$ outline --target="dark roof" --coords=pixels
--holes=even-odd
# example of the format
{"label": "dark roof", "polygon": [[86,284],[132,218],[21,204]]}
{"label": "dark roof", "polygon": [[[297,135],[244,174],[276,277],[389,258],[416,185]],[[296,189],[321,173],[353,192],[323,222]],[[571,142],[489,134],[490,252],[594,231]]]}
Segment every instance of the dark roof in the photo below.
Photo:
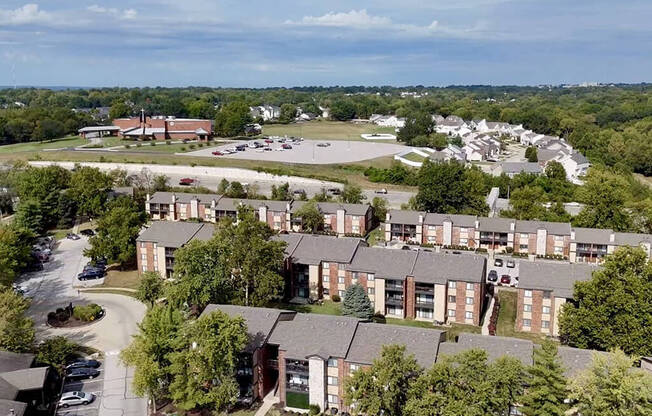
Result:
{"label": "dark roof", "polygon": [[652,235],[648,234],[627,233],[619,232],[615,232],[615,244],[620,246],[629,245],[627,246],[637,247],[643,243],[652,243]]}
{"label": "dark roof", "polygon": [[538,229],[542,229],[547,230],[548,234],[559,235],[570,235],[571,228],[569,223],[556,222],[536,221],[531,221],[520,220],[516,221],[515,230],[516,232],[529,233],[536,233]]}
{"label": "dark roof", "polygon": [[442,343],[440,346],[440,355],[445,353],[452,354],[462,352],[471,349],[481,349],[487,351],[489,362],[494,361],[503,356],[508,356],[516,358],[521,361],[524,365],[532,365],[533,344],[532,341],[514,338],[491,336],[485,336],[477,334],[463,333],[458,336],[457,346],[453,347],[445,346],[449,343]]}
{"label": "dark roof", "polygon": [[172,202],[172,197],[175,196],[177,202],[186,203],[190,203],[194,199],[198,199],[200,203],[210,204],[212,200],[218,201],[222,196],[218,194],[185,193],[181,192],[177,193],[173,192],[157,192],[150,196],[148,202],[152,203],[163,204],[168,204]]}
{"label": "dark roof", "polygon": [[592,363],[594,355],[609,355],[609,353],[600,351],[581,349],[564,346],[558,346],[558,354],[565,370],[563,374],[567,377],[571,377],[588,368]]}
{"label": "dark roof", "polygon": [[163,247],[181,247],[191,240],[196,238],[204,240],[210,238],[214,230],[214,225],[206,223],[184,222],[160,221],[153,221],[149,227],[142,231],[136,241],[154,242]]}
{"label": "dark roof", "polygon": [[373,360],[379,357],[383,346],[392,344],[405,345],[407,354],[412,354],[422,367],[429,368],[436,360],[439,343],[445,339],[445,332],[440,330],[371,323],[360,323],[352,341],[346,360],[350,362],[362,364],[372,364]]}
{"label": "dark roof", "polygon": [[497,218],[479,217],[479,231],[490,232],[494,232],[507,233],[511,232],[511,224],[516,222],[514,219],[501,218]]}
{"label": "dark roof", "polygon": [[300,313],[295,315],[293,320],[278,322],[269,340],[270,344],[278,345],[280,350],[286,350],[285,358],[303,360],[312,355],[318,355],[325,359],[332,357],[345,358],[359,322],[356,318],[338,316]]}
{"label": "dark roof", "polygon": [[[353,204],[333,202],[317,202],[317,208],[324,214],[336,214],[339,209],[344,210],[347,215],[365,216],[371,207],[369,204]],[[291,213],[295,213],[307,203],[306,201],[292,201]]]}
{"label": "dark roof", "polygon": [[412,273],[416,282],[439,284],[445,284],[450,280],[470,282],[483,282],[486,258],[482,256],[457,254],[428,252],[420,250],[415,264]]}
{"label": "dark roof", "polygon": [[574,242],[585,243],[599,244],[606,245],[611,244],[610,238],[613,231],[609,229],[597,229],[589,228],[573,227],[572,229],[576,237],[570,241]]}
{"label": "dark roof", "polygon": [[302,234],[293,233],[291,234],[280,234],[272,237],[272,240],[277,240],[286,242],[287,245],[284,252],[286,258],[291,256],[294,251],[300,242],[303,236]]}
{"label": "dark roof", "polygon": [[17,397],[19,390],[17,387],[12,384],[1,377],[0,378],[0,399],[5,400],[13,400]]}
{"label": "dark roof", "polygon": [[410,250],[402,250],[372,247],[360,247],[356,253],[351,263],[347,268],[348,270],[374,273],[376,277],[399,280],[403,280],[407,276],[411,274],[418,254],[418,252]]}
{"label": "dark roof", "polygon": [[593,272],[598,268],[589,264],[550,262],[541,262],[521,261],[519,264],[519,289],[551,290],[555,297],[573,298],[573,289],[575,281],[582,281],[590,279]]}
{"label": "dark roof", "polygon": [[534,173],[538,174],[542,172],[541,166],[536,162],[503,162],[501,165],[503,173],[511,174],[509,173],[516,174],[523,172],[528,173]]}
{"label": "dark roof", "polygon": [[585,164],[589,163],[588,159],[582,154],[578,152],[575,152],[571,157],[571,159],[575,161],[578,165],[581,164]]}
{"label": "dark roof", "polygon": [[27,407],[27,403],[4,399],[0,399],[0,414],[6,416],[13,414],[15,416],[23,416]]}
{"label": "dark roof", "polygon": [[202,313],[202,316],[209,314],[217,310],[221,311],[232,317],[239,316],[245,319],[250,340],[247,346],[246,350],[251,352],[263,346],[268,339],[279,319],[290,319],[296,312],[277,309],[248,307],[233,305],[221,305],[209,304]]}
{"label": "dark roof", "polygon": [[47,375],[49,367],[35,367],[33,368],[29,368],[0,373],[0,378],[12,385],[19,391],[34,390],[43,388]]}
{"label": "dark roof", "polygon": [[427,213],[425,216],[424,224],[431,225],[440,225],[447,221],[452,222],[453,226],[466,227],[475,227],[476,216],[469,215],[447,214]]}
{"label": "dark roof", "polygon": [[330,261],[341,263],[350,263],[358,247],[367,245],[362,239],[356,238],[314,235],[304,234],[298,242],[295,249],[290,254],[294,263],[303,264],[319,264],[323,261],[329,262]]}
{"label": "dark roof", "polygon": [[427,213],[420,211],[398,210],[390,210],[390,223],[405,224],[410,224],[415,225],[419,224],[419,216],[425,217]]}
{"label": "dark roof", "polygon": [[23,369],[30,368],[34,361],[35,355],[31,354],[19,353],[15,353],[7,351],[0,351],[0,373]]}

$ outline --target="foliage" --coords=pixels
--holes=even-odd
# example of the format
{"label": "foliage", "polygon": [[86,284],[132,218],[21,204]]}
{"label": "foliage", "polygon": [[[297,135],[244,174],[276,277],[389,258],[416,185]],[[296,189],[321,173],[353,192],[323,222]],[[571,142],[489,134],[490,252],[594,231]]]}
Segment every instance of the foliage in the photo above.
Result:
{"label": "foliage", "polygon": [[0,225],[0,286],[8,287],[13,283],[20,272],[28,263],[30,260],[31,247],[30,243],[33,236],[29,231],[12,226]]}
{"label": "foliage", "polygon": [[508,413],[509,406],[514,403],[523,390],[523,366],[517,359],[510,357],[503,357],[492,363],[487,363],[487,352],[480,350],[471,350],[452,356],[446,356],[438,360],[431,369],[424,373],[409,386],[408,397],[403,414],[407,416],[437,416],[441,415],[460,416],[467,416],[503,415]]}
{"label": "foliage", "polygon": [[169,387],[171,397],[180,409],[186,410],[204,408],[219,412],[234,404],[238,396],[239,388],[234,376],[238,357],[248,341],[246,325],[242,317],[231,317],[220,311],[215,311],[207,315],[202,316],[194,322],[183,326],[175,344],[175,351],[170,354],[170,369],[172,381]]}
{"label": "foliage", "polygon": [[419,145],[412,142],[419,136],[428,136],[434,131],[434,123],[430,114],[422,110],[407,117],[406,116],[405,126],[398,131],[397,140],[403,142],[407,145]]}
{"label": "foliage", "polygon": [[224,137],[232,137],[244,134],[246,125],[252,122],[252,119],[249,111],[249,107],[245,102],[239,101],[233,101],[223,106],[218,113],[215,120],[215,131],[217,135]]}
{"label": "foliage", "polygon": [[370,182],[376,182],[394,184],[400,184],[417,186],[418,177],[418,170],[407,167],[399,162],[394,162],[390,168],[386,169],[381,169],[370,166],[363,172]]}
{"label": "foliage", "polygon": [[107,194],[112,184],[111,178],[96,168],[85,166],[77,166],[70,179],[70,185],[69,190],[71,198],[76,201],[79,208],[80,213],[93,216],[96,216],[102,213],[107,199]]}
{"label": "foliage", "polygon": [[45,226],[42,214],[42,207],[38,200],[29,199],[21,202],[19,205],[15,215],[15,222],[18,227],[26,229],[36,235],[40,235],[44,230]]}
{"label": "foliage", "polygon": [[501,216],[511,218],[522,220],[540,220],[544,217],[546,210],[543,204],[545,201],[545,195],[543,189],[537,186],[525,186],[512,191],[510,198],[510,210],[501,211]]}
{"label": "foliage", "polygon": [[136,253],[136,240],[142,226],[147,219],[147,215],[139,204],[127,196],[121,196],[110,202],[105,213],[97,220],[97,234],[90,239],[91,248],[85,250],[84,254],[93,259],[105,257],[110,264],[116,262],[124,265],[134,260]]}
{"label": "foliage", "polygon": [[162,296],[163,290],[163,281],[157,272],[148,271],[142,274],[135,297],[142,302],[153,306],[156,301]]}
{"label": "foliage", "polygon": [[313,233],[323,228],[324,224],[324,218],[315,201],[308,201],[295,212],[294,216],[296,219],[301,218],[301,223],[302,229]]}
{"label": "foliage", "polygon": [[362,285],[358,284],[353,284],[348,287],[345,292],[342,304],[342,315],[351,316],[369,321],[374,315],[374,309],[366,292]]}
{"label": "foliage", "polygon": [[628,184],[624,179],[616,174],[605,169],[591,168],[585,179],[585,185],[578,190],[578,200],[586,205],[573,222],[575,226],[591,228],[609,228],[619,231],[628,231],[631,227],[631,219],[624,206],[628,199],[627,193]]}
{"label": "foliage", "polygon": [[367,197],[363,193],[361,188],[357,185],[353,184],[345,184],[343,188],[339,198],[340,198],[341,202],[355,204],[360,204]]}
{"label": "foliage", "polygon": [[36,360],[39,363],[52,366],[58,373],[63,375],[66,363],[75,357],[77,348],[77,345],[71,342],[63,336],[56,336],[46,339],[38,345]]}
{"label": "foliage", "polygon": [[627,356],[620,350],[616,350],[609,356],[594,354],[592,366],[579,375],[570,383],[571,399],[575,401],[575,408],[579,414],[586,416],[611,416],[648,415],[652,414],[652,375],[644,370],[633,368],[634,359]]}
{"label": "foliage", "polygon": [[557,353],[557,346],[551,341],[546,341],[539,347],[534,349],[534,364],[527,369],[527,389],[520,401],[522,405],[521,410],[525,416],[564,416],[568,407],[564,401],[567,397],[567,388],[566,381],[560,359]]}
{"label": "foliage", "polygon": [[334,101],[330,107],[330,115],[331,119],[342,121],[350,120],[356,116],[356,108],[350,100],[339,99]]}
{"label": "foliage", "polygon": [[280,106],[280,112],[279,121],[283,123],[288,123],[292,121],[293,121],[296,116],[297,112],[297,109],[295,105],[287,103],[285,103]]}
{"label": "foliage", "polygon": [[33,321],[25,315],[30,304],[29,300],[9,289],[0,292],[0,348],[14,352],[27,352],[32,350],[35,335]]}
{"label": "foliage", "polygon": [[590,280],[576,282],[573,296],[574,302],[569,302],[564,305],[560,317],[560,336],[564,343],[575,347],[604,350],[620,348],[626,353],[641,356],[652,356],[652,345],[649,341],[652,337],[652,302],[652,266],[642,248],[618,248],[612,255],[607,256],[602,268],[595,270]]}
{"label": "foliage", "polygon": [[406,346],[390,345],[384,345],[379,358],[375,359],[370,369],[360,369],[344,381],[344,402],[349,406],[354,406],[359,413],[372,415],[384,414],[388,416],[400,416],[404,414],[404,410],[407,399],[407,392],[410,385],[422,372],[413,355],[405,356]]}
{"label": "foliage", "polygon": [[528,161],[529,162],[538,162],[538,155],[537,148],[533,146],[529,146],[526,150],[525,153],[525,157]]}
{"label": "foliage", "polygon": [[277,186],[272,184],[271,193],[271,200],[288,201],[293,198],[290,192],[289,182],[285,182],[284,184]]}
{"label": "foliage", "polygon": [[560,162],[554,160],[550,160],[547,164],[545,168],[545,174],[547,178],[553,180],[566,181],[566,174],[565,170],[563,166]]}
{"label": "foliage", "polygon": [[374,197],[371,204],[374,214],[376,221],[381,222],[385,221],[386,217],[386,214],[388,210],[388,204],[387,199],[380,197]]}
{"label": "foliage", "polygon": [[102,308],[98,305],[93,303],[86,305],[80,305],[74,306],[73,311],[73,317],[79,320],[87,322],[92,321],[96,319],[101,316]]}

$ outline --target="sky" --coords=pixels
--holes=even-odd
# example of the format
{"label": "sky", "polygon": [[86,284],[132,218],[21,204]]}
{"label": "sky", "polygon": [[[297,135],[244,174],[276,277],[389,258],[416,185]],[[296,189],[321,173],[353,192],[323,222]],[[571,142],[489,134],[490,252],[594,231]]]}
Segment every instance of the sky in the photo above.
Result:
{"label": "sky", "polygon": [[483,84],[500,85],[532,85],[589,82],[652,82],[652,0],[333,0],[325,1],[303,0],[43,0],[37,3],[4,0],[0,1],[0,85],[111,87],[163,86],[282,87],[314,85],[422,85],[433,86]]}

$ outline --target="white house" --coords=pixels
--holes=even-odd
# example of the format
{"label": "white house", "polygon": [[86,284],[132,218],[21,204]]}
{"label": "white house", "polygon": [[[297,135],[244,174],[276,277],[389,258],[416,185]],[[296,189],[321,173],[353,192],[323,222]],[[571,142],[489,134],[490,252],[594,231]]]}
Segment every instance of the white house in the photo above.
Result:
{"label": "white house", "polygon": [[373,117],[379,115],[372,115],[373,121],[370,117],[370,121],[379,126],[387,127],[402,128],[405,126],[406,118],[400,118],[394,115],[387,116]]}
{"label": "white house", "polygon": [[567,179],[572,182],[576,184],[581,184],[583,183],[580,177],[586,175],[589,168],[591,166],[588,160],[585,156],[578,152],[574,152],[571,154],[565,155],[558,160],[562,165],[566,171]]}
{"label": "white house", "polygon": [[326,107],[319,106],[319,110],[322,112],[321,117],[325,119],[328,119],[330,116],[330,109]]}
{"label": "white house", "polygon": [[256,106],[250,107],[250,112],[251,116],[255,119],[261,117],[264,121],[275,120],[280,117],[280,107],[271,105],[264,105],[260,106]]}

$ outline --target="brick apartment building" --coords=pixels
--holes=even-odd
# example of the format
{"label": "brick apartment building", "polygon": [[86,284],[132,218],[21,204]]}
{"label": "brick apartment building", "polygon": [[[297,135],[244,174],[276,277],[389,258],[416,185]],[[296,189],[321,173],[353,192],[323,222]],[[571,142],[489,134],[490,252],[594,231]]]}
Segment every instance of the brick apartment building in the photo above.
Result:
{"label": "brick apartment building", "polygon": [[[462,333],[456,342],[445,342],[447,332],[434,329],[410,327],[366,322],[350,317],[299,313],[279,310],[227,305],[209,305],[202,315],[219,310],[231,316],[243,317],[247,325],[250,342],[242,353],[237,374],[241,395],[256,400],[274,390],[282,405],[294,409],[307,409],[309,404],[318,405],[322,411],[331,413],[352,411],[344,403],[344,381],[357,370],[370,367],[385,345],[405,345],[406,353],[413,355],[421,368],[428,369],[445,355],[456,354],[473,348],[486,351],[491,362],[505,355],[515,357],[526,365],[532,365],[534,344],[527,340]],[[559,346],[559,353],[566,375],[571,376],[588,367],[591,363],[593,354],[608,354],[593,351]]]}
{"label": "brick apartment building", "polygon": [[113,125],[120,129],[118,135],[121,137],[138,139],[143,137],[150,140],[178,140],[187,139],[204,141],[212,137],[213,133],[213,121],[205,119],[179,118],[172,116],[150,116],[144,115],[144,109],[138,117],[119,118],[113,120]]}
{"label": "brick apartment building", "polygon": [[[297,232],[301,230],[301,220],[295,213],[306,203],[302,201],[276,201],[229,198],[216,194],[198,194],[163,192],[157,192],[147,197],[145,209],[152,219],[157,220],[177,221],[192,219],[198,219],[209,222],[216,222],[223,217],[229,217],[236,218],[238,209],[242,205],[251,207],[254,211],[255,217],[266,223],[275,231]],[[352,204],[329,202],[317,203],[317,207],[324,216],[324,230],[341,236],[346,235],[366,235],[373,227],[373,210],[369,204]]]}
{"label": "brick apartment building", "polygon": [[541,333],[555,337],[559,335],[559,314],[562,306],[573,298],[573,288],[575,282],[589,280],[596,267],[588,264],[551,263],[546,262],[520,262],[520,277],[518,291],[516,326],[516,330],[530,332]]}

